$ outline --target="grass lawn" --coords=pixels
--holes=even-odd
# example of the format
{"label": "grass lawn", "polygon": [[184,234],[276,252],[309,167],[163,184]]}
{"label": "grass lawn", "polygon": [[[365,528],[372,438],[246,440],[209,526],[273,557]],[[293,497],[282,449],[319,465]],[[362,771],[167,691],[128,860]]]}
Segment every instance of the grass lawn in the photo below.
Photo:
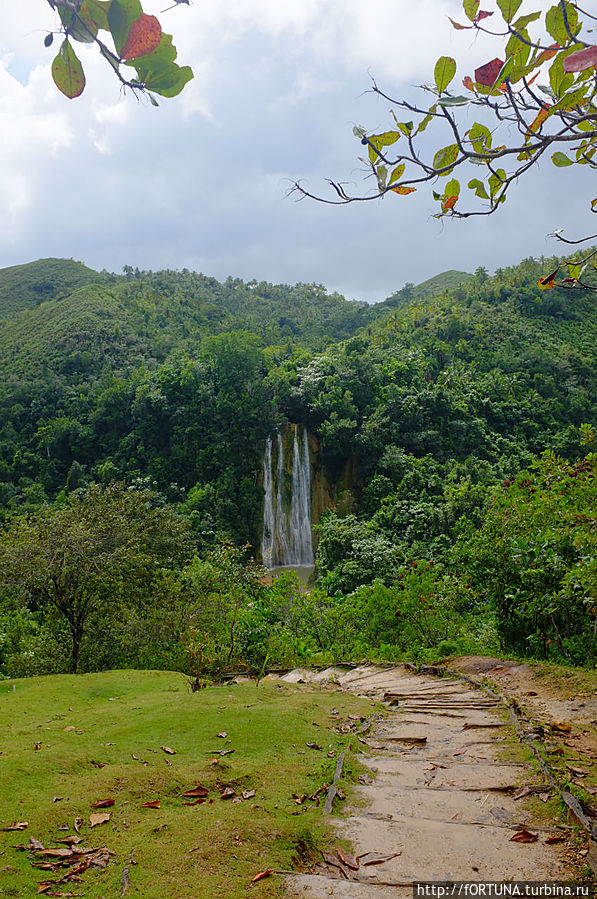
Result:
{"label": "grass lawn", "polygon": [[[81,818],[79,847],[112,850],[106,867],[92,865],[76,879],[48,887],[43,895],[83,895],[92,899],[121,897],[123,869],[128,866],[127,899],[226,899],[282,896],[281,878],[273,875],[249,886],[257,871],[290,868],[299,863],[301,854],[325,835],[321,809],[308,799],[298,806],[291,794],[310,795],[332,777],[338,754],[350,738],[333,730],[351,714],[371,715],[371,703],[346,694],[284,684],[269,683],[214,687],[193,694],[184,675],[158,671],[118,671],[74,676],[64,675],[0,682],[0,828],[27,821],[25,830],[0,832],[0,896],[36,896],[39,884],[59,880],[72,866],[53,871],[33,868],[31,863],[55,865],[61,859],[15,848],[37,840],[47,849],[66,847],[56,841],[75,836],[75,819]],[[181,793],[200,784],[210,791],[204,803],[189,806]],[[89,815],[102,812],[110,819],[91,828]],[[93,803],[113,799],[113,805],[94,810]],[[220,795],[231,786],[237,796],[224,800]],[[159,799],[160,808],[141,807]]]}

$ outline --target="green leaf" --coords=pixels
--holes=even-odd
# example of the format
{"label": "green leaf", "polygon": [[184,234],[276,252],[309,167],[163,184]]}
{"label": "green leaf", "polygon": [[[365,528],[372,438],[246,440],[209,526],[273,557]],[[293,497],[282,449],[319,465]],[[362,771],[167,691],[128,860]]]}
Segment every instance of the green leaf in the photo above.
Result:
{"label": "green leaf", "polygon": [[80,6],[77,14],[70,10],[63,7],[58,7],[58,13],[66,31],[67,35],[80,42],[92,44],[99,28],[90,14],[87,3],[83,2]]}
{"label": "green leaf", "polygon": [[100,30],[109,30],[108,13],[110,6],[109,0],[87,0],[87,6],[91,17]]}
{"label": "green leaf", "polygon": [[451,57],[443,56],[437,60],[434,70],[434,78],[439,94],[443,93],[454,77],[456,73],[457,66],[455,60]]}
{"label": "green leaf", "polygon": [[[458,156],[458,148],[457,144],[452,144],[441,149],[434,155],[432,166],[437,171],[451,166],[456,160]],[[443,176],[449,174],[449,171],[439,173]]]}
{"label": "green leaf", "polygon": [[558,53],[554,59],[549,69],[549,76],[550,84],[555,96],[559,97],[571,87],[574,83],[574,76],[563,71],[564,54]]}
{"label": "green leaf", "polygon": [[520,31],[521,29],[526,28],[531,23],[541,18],[541,12],[536,12],[522,16],[513,23],[512,26],[516,31]]}
{"label": "green leaf", "polygon": [[469,189],[474,190],[477,197],[485,199],[489,199],[489,196],[486,190],[484,183],[478,179],[472,179],[468,184]]}
{"label": "green leaf", "polygon": [[450,179],[446,184],[445,188],[444,195],[447,198],[454,196],[459,198],[460,192],[460,182],[456,179]]}
{"label": "green leaf", "polygon": [[481,153],[492,148],[492,135],[488,128],[485,125],[475,122],[468,133],[468,137],[476,153]]}
{"label": "green leaf", "polygon": [[61,92],[71,99],[81,95],[85,86],[85,78],[82,66],[69,41],[67,36],[63,42],[59,51],[52,64],[52,73],[53,79],[56,85]]}
{"label": "green leaf", "polygon": [[376,168],[376,175],[379,189],[381,190],[385,189],[387,177],[388,171],[386,166],[381,165]]}
{"label": "green leaf", "polygon": [[189,81],[193,79],[194,75],[192,69],[188,66],[179,67],[177,64],[173,64],[170,68],[161,75],[155,77],[146,82],[146,87],[152,91],[165,97],[170,98],[178,95]]}
{"label": "green leaf", "polygon": [[467,105],[471,102],[471,98],[460,95],[458,96],[451,96],[439,99],[437,104],[443,107],[451,107]]}
{"label": "green leaf", "polygon": [[401,163],[395,167],[389,179],[388,186],[390,186],[400,180],[405,170],[405,163]]}
{"label": "green leaf", "polygon": [[479,7],[480,0],[463,0],[463,8],[465,13],[471,22],[475,20]]}
{"label": "green leaf", "polygon": [[501,12],[503,17],[506,22],[511,22],[518,10],[523,0],[497,0],[497,4]]}
{"label": "green leaf", "polygon": [[[566,28],[562,6],[558,3],[547,12],[545,18],[545,26],[550,35],[559,43],[563,46],[570,42],[570,37]],[[579,30],[578,13],[574,6],[570,3],[566,1],[565,5],[567,22],[572,34],[576,35]]]}
{"label": "green leaf", "polygon": [[574,164],[573,160],[570,160],[564,153],[560,152],[556,152],[552,154],[551,159],[555,166],[560,167],[566,167]]}
{"label": "green leaf", "polygon": [[44,39],[44,46],[48,48],[52,45],[54,36],[53,37],[53,33],[48,33]]}
{"label": "green leaf", "polygon": [[398,122],[397,125],[400,130],[405,136],[409,136],[413,129],[413,121],[409,122]]}
{"label": "green leaf", "polygon": [[506,172],[502,169],[497,169],[496,172],[489,177],[488,182],[491,198],[494,198],[506,181]]}
{"label": "green leaf", "polygon": [[120,56],[127,39],[131,24],[142,15],[143,11],[139,0],[112,0],[109,8],[107,17],[110,31],[112,35],[117,53]]}

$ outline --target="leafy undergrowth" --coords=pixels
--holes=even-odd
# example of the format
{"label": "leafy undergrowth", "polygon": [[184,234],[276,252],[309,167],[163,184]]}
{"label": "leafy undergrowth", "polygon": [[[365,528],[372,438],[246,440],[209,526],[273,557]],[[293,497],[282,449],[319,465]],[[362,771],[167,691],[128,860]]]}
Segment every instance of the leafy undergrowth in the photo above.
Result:
{"label": "leafy undergrowth", "polygon": [[[281,878],[272,875],[248,886],[259,871],[290,869],[300,861],[301,848],[322,837],[322,809],[307,799],[299,805],[291,796],[311,796],[332,776],[338,754],[349,735],[335,732],[371,710],[371,704],[346,694],[284,684],[269,683],[214,687],[191,694],[185,676],[169,672],[116,671],[78,676],[63,675],[1,682],[0,687],[0,829],[27,822],[26,828],[0,832],[0,894],[7,897],[36,895],[40,883],[53,882],[42,895],[83,895],[92,899],[125,895],[147,899],[199,899],[282,896]],[[70,848],[59,840],[77,837],[76,819],[81,842],[71,848],[107,849],[80,875],[56,884],[74,865],[45,870],[31,865],[61,865],[60,857],[17,848],[38,841],[45,849]],[[185,798],[182,793],[201,784],[210,795]],[[110,817],[91,828],[91,814]],[[159,803],[159,808],[143,807],[145,803]],[[93,804],[114,800],[95,810]]]}

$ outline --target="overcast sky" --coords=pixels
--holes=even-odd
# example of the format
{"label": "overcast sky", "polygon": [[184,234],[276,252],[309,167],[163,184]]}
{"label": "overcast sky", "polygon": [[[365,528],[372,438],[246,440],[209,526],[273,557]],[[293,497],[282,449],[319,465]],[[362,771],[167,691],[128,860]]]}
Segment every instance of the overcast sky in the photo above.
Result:
{"label": "overcast sky", "polygon": [[[288,185],[299,178],[313,191],[325,191],[325,177],[359,181],[359,145],[351,133],[354,123],[382,131],[391,126],[387,105],[368,92],[372,75],[391,95],[417,98],[417,85],[430,80],[436,58],[444,53],[458,58],[459,79],[496,55],[496,50],[453,30],[446,16],[462,19],[460,0],[224,0],[194,0],[192,7],[180,6],[159,16],[165,30],[173,34],[181,64],[191,64],[196,76],[178,98],[162,101],[159,110],[120,93],[119,84],[93,49],[77,45],[88,79],[83,96],[69,102],[51,82],[50,66],[58,45],[45,49],[44,35],[56,25],[56,17],[45,0],[0,0],[2,19],[0,49],[0,267],[50,256],[73,257],[97,269],[120,271],[125,263],[142,269],[187,268],[223,279],[229,276],[277,282],[318,282],[353,299],[381,300],[409,281],[417,283],[448,268],[472,271],[481,264],[491,271],[529,256],[559,252],[548,232],[563,225],[576,237],[590,229],[581,179],[567,170],[555,170],[549,160],[524,181],[496,217],[438,223],[430,191],[338,208],[287,198]],[[145,0],[145,11],[159,14],[169,0]]]}

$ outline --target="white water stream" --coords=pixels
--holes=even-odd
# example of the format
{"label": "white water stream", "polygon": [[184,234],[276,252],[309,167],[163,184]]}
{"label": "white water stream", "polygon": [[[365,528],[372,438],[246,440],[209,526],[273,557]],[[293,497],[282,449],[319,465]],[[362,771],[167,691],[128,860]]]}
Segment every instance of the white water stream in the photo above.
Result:
{"label": "white water stream", "polygon": [[277,456],[274,475],[274,443],[270,437],[267,442],[264,459],[264,488],[265,492],[262,549],[263,564],[269,569],[281,566],[314,566],[311,526],[311,484],[308,436],[305,428],[300,442],[297,424],[293,429],[291,476],[286,473],[282,435],[278,433],[276,442]]}

